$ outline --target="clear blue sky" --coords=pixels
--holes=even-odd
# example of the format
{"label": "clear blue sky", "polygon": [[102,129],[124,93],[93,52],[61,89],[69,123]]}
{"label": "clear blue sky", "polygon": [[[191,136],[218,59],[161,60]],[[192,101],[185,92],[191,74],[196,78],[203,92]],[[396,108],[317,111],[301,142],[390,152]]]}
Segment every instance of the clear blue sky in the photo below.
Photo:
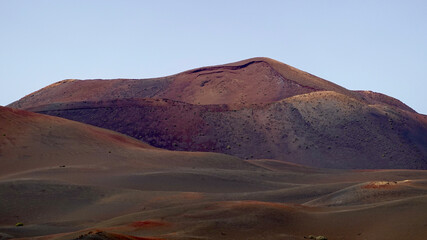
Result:
{"label": "clear blue sky", "polygon": [[30,93],[56,81],[71,78],[79,79],[102,78],[146,78],[164,76],[201,66],[226,63],[257,56],[269,57],[283,62],[353,90],[371,90],[384,93],[399,99],[421,113],[427,114],[427,1],[359,0],[355,1],[337,0],[249,1],[206,1],[198,0],[190,1],[70,0],[27,0],[0,0],[0,105],[6,105]]}

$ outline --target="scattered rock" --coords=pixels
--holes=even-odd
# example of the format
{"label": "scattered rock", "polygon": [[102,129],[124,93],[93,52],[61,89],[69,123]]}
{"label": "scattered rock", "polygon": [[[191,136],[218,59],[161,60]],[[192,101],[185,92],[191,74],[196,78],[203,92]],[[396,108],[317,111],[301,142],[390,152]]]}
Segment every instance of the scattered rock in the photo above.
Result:
{"label": "scattered rock", "polygon": [[328,239],[324,236],[318,236],[314,239],[317,240],[326,240]]}

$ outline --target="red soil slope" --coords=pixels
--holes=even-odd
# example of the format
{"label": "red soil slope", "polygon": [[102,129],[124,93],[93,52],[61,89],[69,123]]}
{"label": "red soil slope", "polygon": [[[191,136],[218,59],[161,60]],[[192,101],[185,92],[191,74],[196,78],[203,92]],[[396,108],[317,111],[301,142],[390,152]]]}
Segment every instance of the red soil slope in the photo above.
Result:
{"label": "red soil slope", "polygon": [[[194,167],[214,165],[218,167],[233,168],[241,169],[251,165],[237,158],[211,153],[197,153],[175,152],[158,149],[135,139],[116,132],[69,120],[0,106],[0,179],[16,174],[20,174],[30,171],[48,171],[60,168],[64,171],[72,171],[80,169],[102,169],[107,175],[116,173],[123,168],[131,172],[138,172],[148,169],[165,169],[181,167]],[[69,177],[78,179],[78,175],[74,176]]]}
{"label": "red soil slope", "polygon": [[97,102],[75,103],[43,106],[32,109],[38,112],[62,117],[117,131],[144,141],[154,146],[174,150],[221,152],[248,159],[257,158],[278,159],[312,166],[338,168],[427,168],[427,124],[421,120],[423,116],[394,108],[367,104],[334,92],[326,92],[322,91],[293,97],[278,102],[238,109],[233,109],[226,105],[194,105],[170,100],[150,99],[132,99]]}

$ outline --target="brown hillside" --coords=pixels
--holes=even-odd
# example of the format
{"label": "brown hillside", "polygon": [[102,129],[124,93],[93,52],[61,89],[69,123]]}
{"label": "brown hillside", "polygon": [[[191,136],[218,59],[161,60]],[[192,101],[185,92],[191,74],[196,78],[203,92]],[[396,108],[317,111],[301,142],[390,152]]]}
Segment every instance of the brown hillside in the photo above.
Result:
{"label": "brown hillside", "polygon": [[237,158],[210,153],[196,153],[174,152],[158,149],[135,139],[116,132],[69,120],[0,106],[0,179],[5,176],[23,173],[27,171],[47,171],[59,168],[63,170],[74,169],[104,169],[108,175],[116,168],[126,167],[128,170],[157,169],[181,167],[193,167],[214,165],[218,168],[222,166],[229,168],[234,165],[238,168],[251,165]]}
{"label": "brown hillside", "polygon": [[237,110],[225,105],[194,105],[169,100],[153,99],[134,99],[41,106],[32,110],[43,113],[62,117],[117,131],[144,141],[161,148],[185,151],[207,151],[225,153],[248,159],[257,158],[278,159],[311,166],[338,168],[427,168],[427,124],[421,120],[421,115],[409,113],[405,111],[379,105],[367,105],[357,100],[335,92],[315,92],[288,98],[279,102],[260,105],[255,105]]}

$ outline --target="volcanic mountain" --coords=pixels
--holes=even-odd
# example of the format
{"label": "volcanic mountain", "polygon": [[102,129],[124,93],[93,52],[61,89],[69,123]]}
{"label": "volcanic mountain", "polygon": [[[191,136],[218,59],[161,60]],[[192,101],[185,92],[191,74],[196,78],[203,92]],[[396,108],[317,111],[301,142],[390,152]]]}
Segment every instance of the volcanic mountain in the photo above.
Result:
{"label": "volcanic mountain", "polygon": [[70,119],[119,132],[146,142],[156,147],[173,150],[213,152],[225,153],[248,159],[275,159],[313,166],[331,168],[400,168],[427,169],[427,117],[418,113],[398,100],[379,93],[364,91],[350,91],[333,83],[269,58],[255,58],[223,65],[198,68],[167,77],[151,79],[77,80],[64,80],[41,89],[8,106]]}

